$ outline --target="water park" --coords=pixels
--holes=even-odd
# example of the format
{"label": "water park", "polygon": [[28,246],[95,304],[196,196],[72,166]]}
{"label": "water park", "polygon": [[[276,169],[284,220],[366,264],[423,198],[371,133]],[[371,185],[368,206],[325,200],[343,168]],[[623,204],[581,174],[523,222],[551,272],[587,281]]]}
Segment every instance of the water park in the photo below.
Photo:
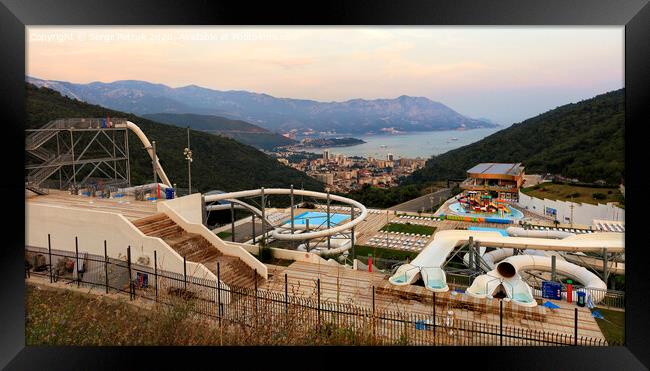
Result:
{"label": "water park", "polygon": [[[84,284],[109,287],[108,260],[129,261],[123,276],[110,278],[122,284],[136,297],[149,294],[152,285],[158,301],[158,276],[163,270],[178,278],[183,290],[197,289],[192,294],[216,305],[213,314],[232,307],[232,316],[241,315],[236,303],[244,301],[233,290],[255,290],[255,301],[263,291],[289,305],[289,292],[299,300],[317,300],[318,315],[321,319],[321,303],[355,306],[355,310],[389,311],[419,317],[410,330],[437,343],[442,329],[449,344],[475,344],[482,334],[469,332],[458,326],[462,323],[479,323],[491,326],[502,326],[529,334],[547,332],[559,333],[577,343],[580,336],[611,345],[617,341],[607,337],[602,313],[624,312],[624,291],[616,289],[624,282],[624,229],[602,229],[603,219],[592,226],[557,225],[542,216],[527,219],[515,206],[523,172],[521,164],[480,164],[469,170],[462,195],[453,197],[434,215],[368,208],[356,200],[339,195],[294,188],[261,188],[228,192],[218,191],[180,195],[178,188],[169,179],[156,152],[156,146],[135,123],[120,118],[59,119],[27,134],[26,152],[41,163],[27,165],[26,194],[26,261],[33,271],[43,264],[53,267],[57,258],[67,256],[77,268],[73,276],[77,278],[83,265],[84,280],[98,279]],[[133,133],[146,149],[152,164],[153,184],[131,185],[127,134]],[[97,134],[86,142],[87,150],[97,143],[101,150],[78,153],[74,146],[47,146],[48,142],[89,132]],[[193,280],[216,282],[206,290],[187,284]],[[216,214],[230,221],[217,225],[208,223]],[[110,140],[114,151],[100,151],[108,146],[96,140]],[[487,338],[486,342],[498,344],[499,338]],[[545,344],[542,334],[534,344]],[[516,340],[512,345],[523,345],[527,342]],[[139,270],[132,275],[132,264]]]}
{"label": "water park", "polygon": [[494,198],[488,192],[468,191],[458,198],[458,202],[450,205],[449,208],[455,215],[481,217],[488,219],[499,219],[518,220],[524,217],[523,213],[512,206],[506,201],[502,199]]}

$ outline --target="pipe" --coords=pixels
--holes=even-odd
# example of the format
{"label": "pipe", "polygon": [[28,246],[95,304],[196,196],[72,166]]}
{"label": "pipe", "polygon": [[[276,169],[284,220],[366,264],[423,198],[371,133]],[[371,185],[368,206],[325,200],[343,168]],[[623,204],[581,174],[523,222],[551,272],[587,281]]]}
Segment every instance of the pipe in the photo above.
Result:
{"label": "pipe", "polygon": [[526,229],[519,227],[509,227],[505,229],[509,236],[518,237],[547,238],[560,239],[571,236],[576,234],[568,232],[553,230],[536,230]]}
{"label": "pipe", "polygon": [[[322,256],[334,255],[348,251],[352,246],[349,239],[339,240],[335,239],[330,240],[330,245],[336,247],[331,249],[321,250],[317,248],[322,247],[327,248],[327,242],[322,241],[315,244],[315,246],[310,246],[310,252]],[[298,246],[299,250],[303,251],[302,248],[305,248],[305,243]]]}
{"label": "pipe", "polygon": [[114,127],[125,127],[132,131],[140,140],[147,151],[152,160],[156,162],[157,174],[165,185],[171,187],[172,185],[162,167],[160,164],[159,159],[157,155],[154,156],[152,145],[144,133],[137,125],[130,121],[126,121],[126,124],[122,123],[117,123]]}

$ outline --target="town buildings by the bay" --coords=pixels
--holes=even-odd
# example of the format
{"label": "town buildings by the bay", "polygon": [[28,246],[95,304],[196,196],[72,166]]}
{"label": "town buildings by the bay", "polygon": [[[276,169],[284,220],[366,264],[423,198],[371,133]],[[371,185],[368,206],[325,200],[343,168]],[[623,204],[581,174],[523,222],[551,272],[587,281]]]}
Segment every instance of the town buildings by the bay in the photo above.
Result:
{"label": "town buildings by the bay", "polygon": [[426,160],[419,157],[415,158],[397,158],[392,154],[387,154],[385,158],[361,157],[349,157],[339,154],[333,153],[329,150],[324,150],[322,155],[305,152],[281,151],[272,153],[282,163],[304,172],[329,186],[332,191],[341,192],[346,192],[361,188],[366,184],[377,187],[385,188],[398,185],[399,178],[406,176],[424,166]]}

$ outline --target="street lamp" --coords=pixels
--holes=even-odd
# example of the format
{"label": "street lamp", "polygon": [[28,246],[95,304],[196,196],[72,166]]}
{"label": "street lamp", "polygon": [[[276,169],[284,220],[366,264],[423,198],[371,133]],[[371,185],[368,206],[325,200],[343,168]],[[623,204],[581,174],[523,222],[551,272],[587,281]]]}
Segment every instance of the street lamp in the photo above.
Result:
{"label": "street lamp", "polygon": [[191,162],[193,161],[192,156],[192,152],[190,148],[190,139],[189,135],[190,133],[190,129],[191,128],[187,127],[187,134],[188,146],[184,149],[183,153],[185,157],[185,158],[188,162],[188,194],[191,194]]}

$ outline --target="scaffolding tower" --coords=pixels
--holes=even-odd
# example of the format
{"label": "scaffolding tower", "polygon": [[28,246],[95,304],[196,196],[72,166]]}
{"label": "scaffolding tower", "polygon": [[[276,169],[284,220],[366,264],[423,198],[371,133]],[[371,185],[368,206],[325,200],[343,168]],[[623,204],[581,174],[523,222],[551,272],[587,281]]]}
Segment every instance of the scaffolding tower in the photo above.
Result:
{"label": "scaffolding tower", "polygon": [[130,186],[130,172],[128,130],[125,126],[116,128],[117,124],[126,123],[126,119],[92,118],[72,118],[52,120],[39,129],[26,129],[25,151],[29,154],[25,163],[26,188],[38,194],[46,194],[48,189],[75,190],[100,182],[107,187],[119,187]]}

